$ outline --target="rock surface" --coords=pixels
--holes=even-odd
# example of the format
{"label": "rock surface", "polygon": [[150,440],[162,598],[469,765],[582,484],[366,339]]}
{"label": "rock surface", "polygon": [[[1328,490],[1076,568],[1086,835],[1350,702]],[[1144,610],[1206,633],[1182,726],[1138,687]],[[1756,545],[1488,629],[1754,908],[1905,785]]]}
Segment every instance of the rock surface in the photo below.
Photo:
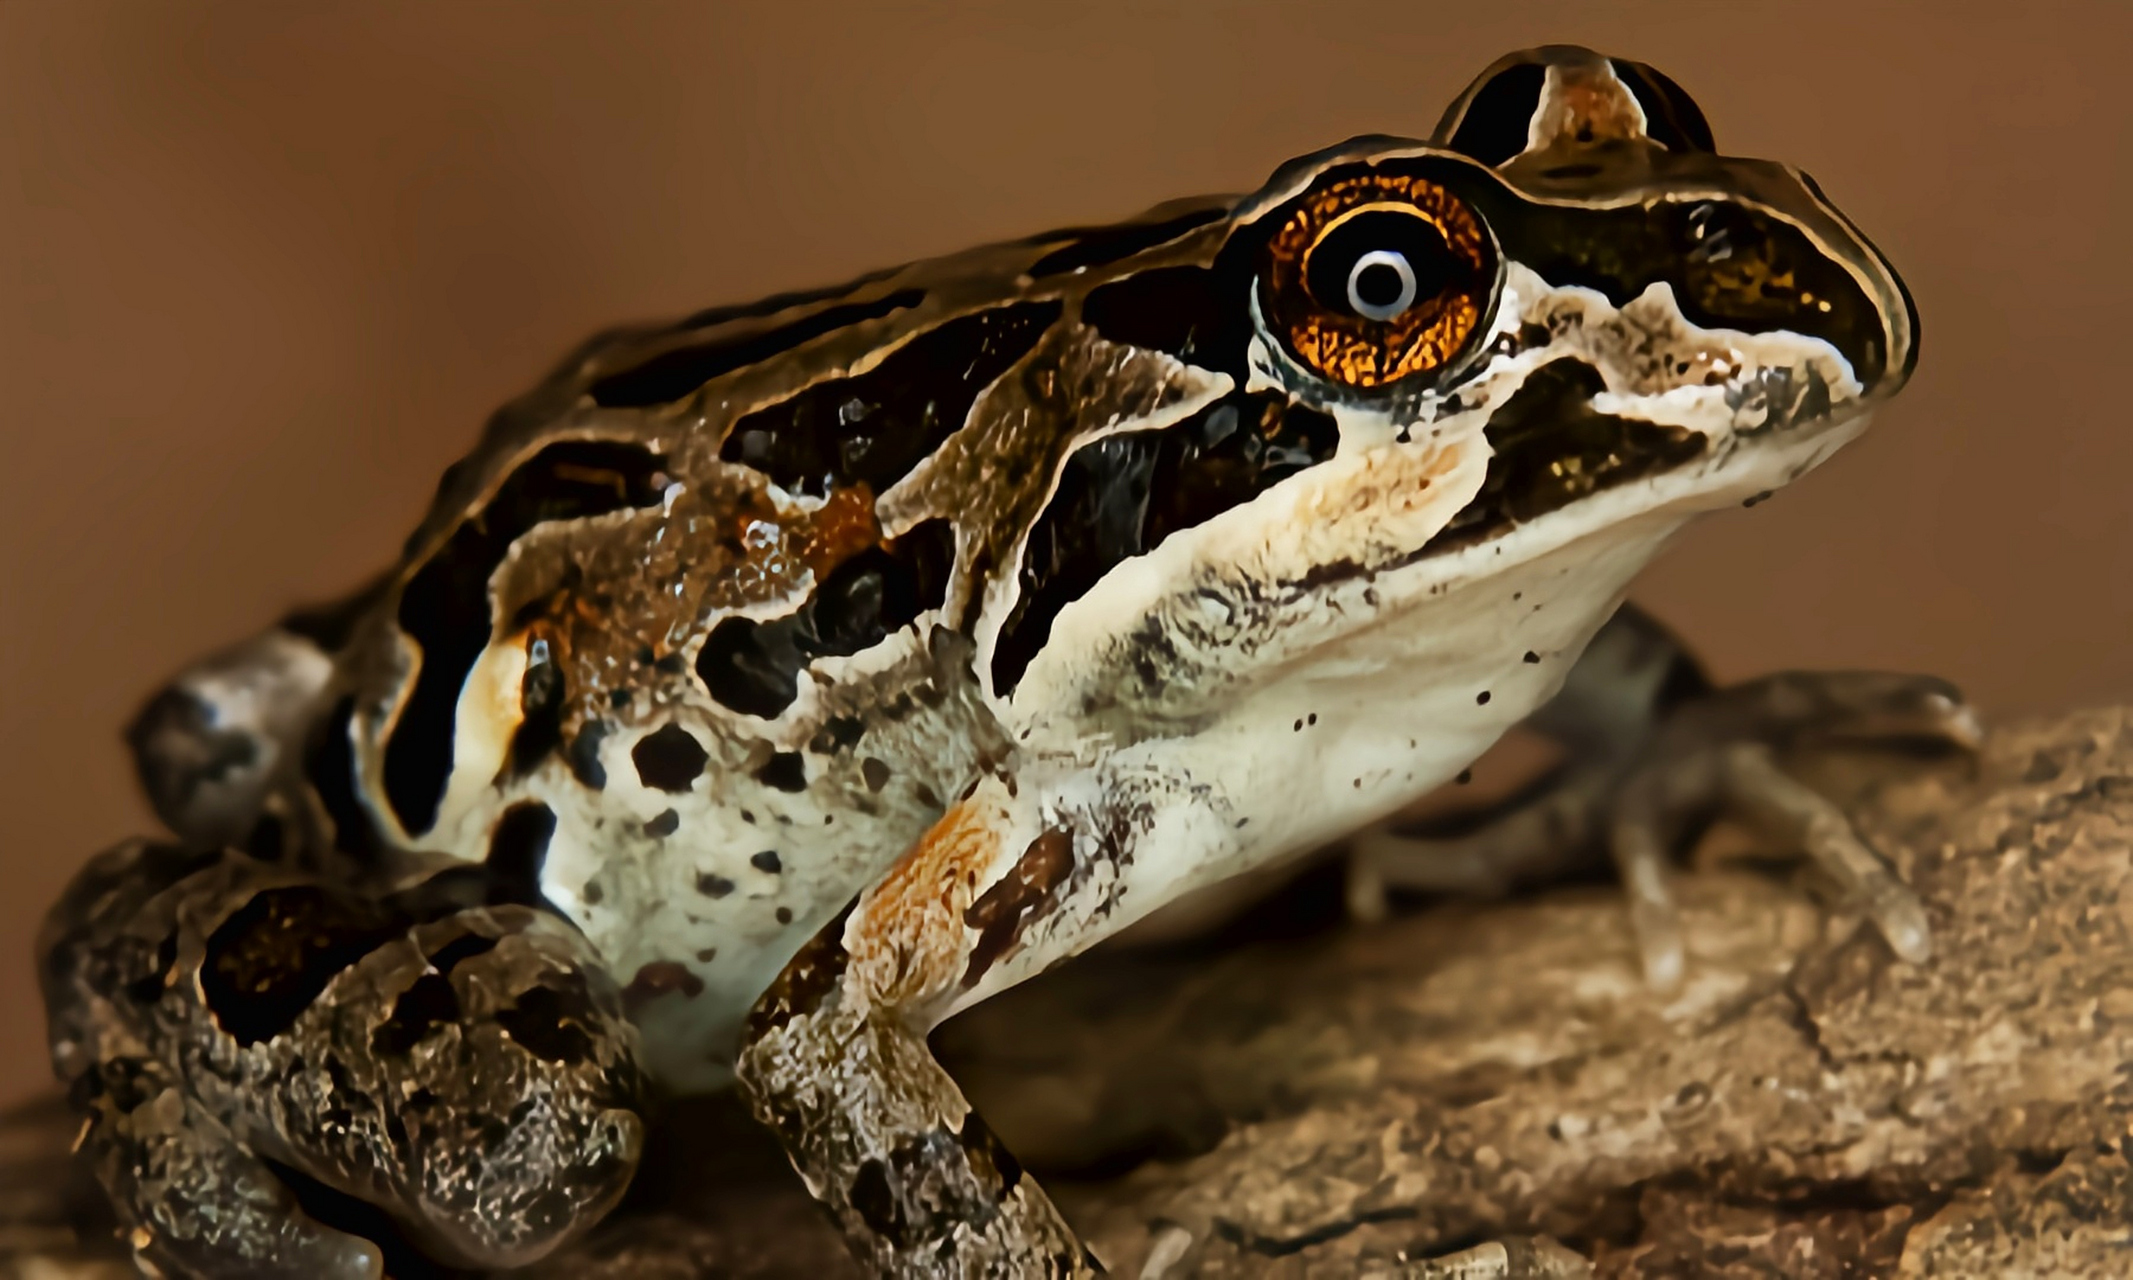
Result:
{"label": "rock surface", "polygon": [[[1710,869],[1679,882],[1692,965],[1683,990],[1663,999],[1643,987],[1617,894],[1596,884],[1488,906],[1445,904],[1373,928],[1319,928],[1276,940],[1094,955],[944,1027],[942,1052],[1002,1137],[1039,1173],[1116,1277],[1335,1277],[1400,1275],[1402,1261],[1509,1233],[1547,1232],[1593,1257],[1604,1277],[2127,1277],[2133,1262],[2133,710],[2104,710],[1999,729],[1978,759],[1926,763],[1851,756],[1800,762],[1801,774],[1844,801],[1869,842],[1894,861],[1932,908],[1936,954],[1924,967],[1899,963],[1876,935],[1767,869]],[[541,1274],[619,1280],[858,1276],[767,1140],[725,1102],[678,1109],[629,1209],[581,1250]],[[63,1191],[65,1113],[45,1106],[0,1123],[0,1273],[42,1280],[126,1275],[77,1201]]]}

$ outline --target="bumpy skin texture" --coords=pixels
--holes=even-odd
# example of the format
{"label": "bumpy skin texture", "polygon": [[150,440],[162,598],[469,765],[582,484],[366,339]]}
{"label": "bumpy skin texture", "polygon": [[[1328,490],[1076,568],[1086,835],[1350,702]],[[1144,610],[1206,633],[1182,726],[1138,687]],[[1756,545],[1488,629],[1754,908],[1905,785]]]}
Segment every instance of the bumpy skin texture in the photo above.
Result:
{"label": "bumpy skin texture", "polygon": [[[1560,47],[1507,58],[1455,103],[1432,143],[1362,138],[1286,166],[1254,195],[1180,202],[1118,227],[1065,231],[594,340],[492,421],[392,570],[340,604],[306,614],[181,676],[133,729],[145,784],[191,852],[125,849],[94,865],[55,912],[45,945],[56,1060],[97,1121],[90,1141],[149,1258],[209,1274],[313,1248],[360,1275],[367,1255],[282,1213],[265,1158],[383,1208],[433,1254],[494,1264],[528,1260],[597,1217],[632,1162],[635,1063],[681,1090],[741,1082],[866,1260],[900,1276],[1076,1275],[1089,1267],[1070,1231],[929,1058],[925,1029],[1200,886],[1377,821],[1449,777],[1557,690],[1639,566],[1690,516],[1766,494],[1828,457],[1909,374],[1914,324],[1894,273],[1799,173],[1716,154],[1694,104],[1651,69]],[[238,1245],[205,1236],[178,1203],[226,1164],[260,1224]],[[182,1173],[142,1182],[144,1158]]]}

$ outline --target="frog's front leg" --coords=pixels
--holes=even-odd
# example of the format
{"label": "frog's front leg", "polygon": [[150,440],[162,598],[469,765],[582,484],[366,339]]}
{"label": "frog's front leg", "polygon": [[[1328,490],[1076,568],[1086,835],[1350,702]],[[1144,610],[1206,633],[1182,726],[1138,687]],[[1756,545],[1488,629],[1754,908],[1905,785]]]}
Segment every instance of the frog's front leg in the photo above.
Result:
{"label": "frog's front leg", "polygon": [[[996,1138],[931,1055],[926,1033],[943,1018],[1084,949],[1140,912],[1137,899],[1159,899],[1209,870],[1194,861],[1225,856],[1231,824],[1189,786],[1133,791],[1131,780],[1062,787],[1005,775],[985,777],[872,888],[797,955],[753,1011],[737,1070],[756,1117],[776,1132],[811,1191],[832,1211],[857,1256],[879,1275],[905,1280],[1038,1280],[1103,1274],[1051,1201]],[[1409,1267],[1415,1280],[1532,1280],[1589,1275],[1584,1262],[1547,1240],[1519,1240]],[[1087,808],[1076,797],[1103,796]]]}
{"label": "frog's front leg", "polygon": [[1667,881],[1667,863],[1721,812],[1748,818],[1789,842],[1837,882],[1846,904],[1863,910],[1899,956],[1916,962],[1931,951],[1923,904],[1858,836],[1836,806],[1783,772],[1777,761],[1788,750],[1819,742],[1866,744],[1924,741],[1960,748],[1974,747],[1981,736],[1976,716],[1952,684],[1930,677],[1872,672],[1789,672],[1715,688],[1673,634],[1633,606],[1623,606],[1581,657],[1560,693],[1528,722],[1563,745],[1567,759],[1559,769],[1487,812],[1465,817],[1456,835],[1384,828],[1358,838],[1347,869],[1350,910],[1366,919],[1382,914],[1388,887],[1490,893],[1610,856],[1623,880],[1646,977],[1656,989],[1669,990],[1680,983],[1686,962],[1676,906]]}
{"label": "frog's front leg", "polygon": [[443,871],[399,890],[372,893],[228,852],[137,842],[93,859],[49,916],[38,945],[55,1068],[85,1116],[82,1151],[110,1195],[142,1264],[168,1276],[376,1280],[386,1256],[374,1243],[308,1217],[284,1172],[383,1210],[423,1253],[458,1266],[507,1266],[534,1260],[600,1217],[626,1187],[641,1142],[634,1046],[616,994],[574,929],[534,907],[498,901],[479,868]]}

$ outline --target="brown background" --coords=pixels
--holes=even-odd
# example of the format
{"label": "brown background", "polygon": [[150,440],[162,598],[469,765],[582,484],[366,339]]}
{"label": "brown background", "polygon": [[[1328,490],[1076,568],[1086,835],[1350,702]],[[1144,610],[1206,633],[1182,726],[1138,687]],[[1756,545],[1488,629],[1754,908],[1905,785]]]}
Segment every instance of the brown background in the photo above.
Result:
{"label": "brown background", "polygon": [[1874,434],[1774,504],[1713,521],[1652,572],[1638,592],[1733,675],[1792,664],[1929,669],[1958,679],[1995,712],[2047,708],[2133,695],[2128,327],[2129,6],[1823,3],[1246,5],[166,4],[0,0],[0,436],[0,1101],[44,1077],[26,952],[38,913],[89,851],[148,824],[115,730],[162,673],[299,601],[347,586],[390,553],[485,413],[591,328],[810,283],[1056,224],[1120,216],[1172,195],[1254,186],[1281,159],[1361,131],[1424,133],[1464,81],[1501,51],[1574,40],[1657,63],[1702,100],[1725,149],[1798,162],[1883,246],[1913,285],[1926,322],[1920,376]]}

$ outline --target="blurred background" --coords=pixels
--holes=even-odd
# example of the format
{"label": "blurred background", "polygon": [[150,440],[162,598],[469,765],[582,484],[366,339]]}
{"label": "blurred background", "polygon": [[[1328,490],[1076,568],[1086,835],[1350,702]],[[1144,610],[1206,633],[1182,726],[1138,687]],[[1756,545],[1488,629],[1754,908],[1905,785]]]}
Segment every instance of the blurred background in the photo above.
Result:
{"label": "blurred background", "polygon": [[1512,47],[1571,40],[1657,64],[1702,101],[1723,149],[1802,165],[1898,264],[1925,317],[1918,379],[1867,438],[1771,504],[1710,520],[1649,574],[1636,593],[1731,678],[1785,666],[1870,666],[1939,672],[2002,716],[2133,696],[2133,425],[2125,408],[2133,255],[2128,253],[2133,7],[2116,4],[1645,3],[1117,4],[206,3],[0,0],[0,664],[0,1103],[47,1078],[28,952],[39,915],[83,857],[151,824],[116,735],[136,705],[177,664],[380,567],[418,517],[441,469],[471,444],[483,416],[584,334],[613,321],[678,313],[1063,224],[1108,220],[1176,195],[1253,187],[1281,160],[1359,132],[1423,133],[1474,72]]}

